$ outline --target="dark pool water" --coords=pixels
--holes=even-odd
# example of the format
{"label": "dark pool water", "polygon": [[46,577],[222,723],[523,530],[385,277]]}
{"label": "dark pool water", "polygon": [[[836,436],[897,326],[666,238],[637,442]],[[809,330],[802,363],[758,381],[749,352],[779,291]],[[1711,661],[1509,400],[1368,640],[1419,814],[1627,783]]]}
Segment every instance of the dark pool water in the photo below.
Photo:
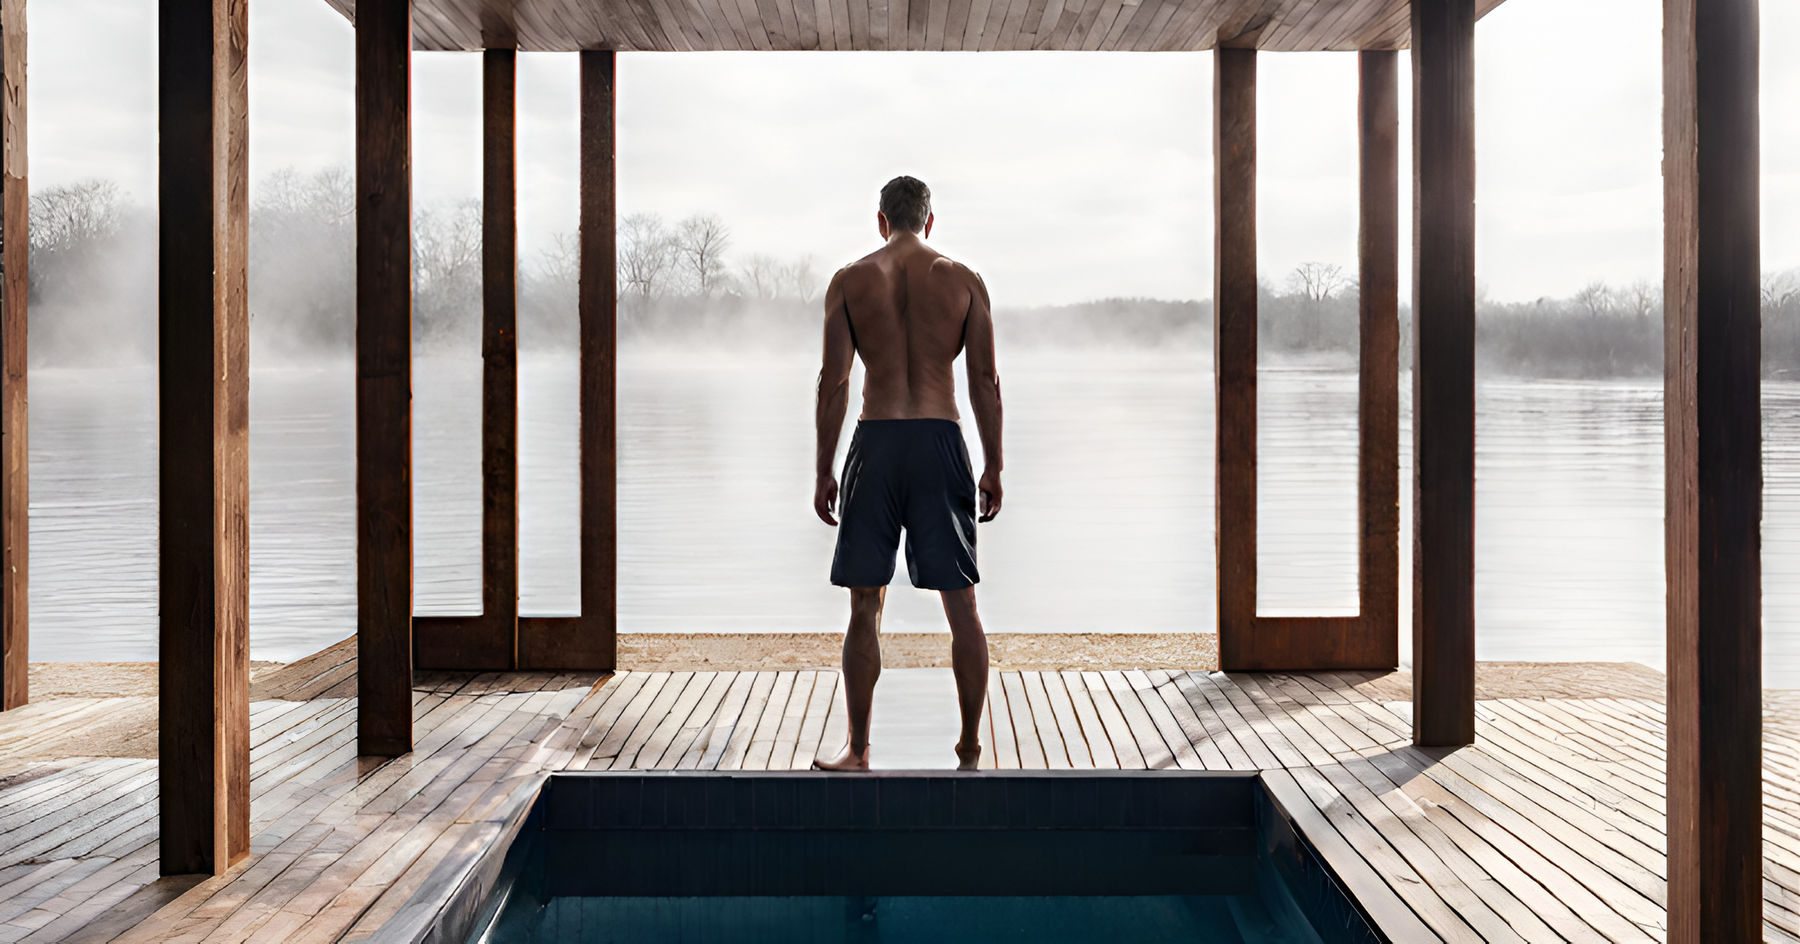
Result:
{"label": "dark pool water", "polygon": [[1218,942],[1252,944],[1319,941],[1296,909],[1271,909],[1257,895],[1188,895],[1180,896],[936,897],[558,897],[531,914],[506,915],[487,940],[493,944],[564,942],[584,944],[841,944],[957,944],[981,942]]}

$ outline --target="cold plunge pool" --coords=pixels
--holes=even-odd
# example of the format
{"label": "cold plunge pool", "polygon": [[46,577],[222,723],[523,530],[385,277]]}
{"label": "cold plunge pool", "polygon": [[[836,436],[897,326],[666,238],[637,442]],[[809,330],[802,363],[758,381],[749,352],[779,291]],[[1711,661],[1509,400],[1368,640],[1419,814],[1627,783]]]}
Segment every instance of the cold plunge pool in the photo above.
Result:
{"label": "cold plunge pool", "polygon": [[1387,940],[1302,835],[1256,774],[1160,771],[919,772],[853,776],[798,772],[565,773],[551,777],[487,872],[440,918],[437,939],[504,944],[531,942],[832,942],[1247,942],[1374,942]]}

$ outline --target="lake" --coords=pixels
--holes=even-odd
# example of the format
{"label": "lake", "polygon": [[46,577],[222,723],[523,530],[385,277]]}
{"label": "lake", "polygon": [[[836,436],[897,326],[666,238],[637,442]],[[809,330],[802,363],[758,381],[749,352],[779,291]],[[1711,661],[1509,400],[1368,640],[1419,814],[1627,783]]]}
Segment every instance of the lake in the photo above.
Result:
{"label": "lake", "polygon": [[[980,531],[981,605],[989,630],[1016,632],[1210,632],[1215,627],[1211,356],[1203,350],[1017,351],[1002,358],[1007,415],[1005,511]],[[620,622],[623,632],[839,631],[848,613],[847,595],[826,583],[834,533],[811,514],[814,364],[809,356],[626,349],[620,365]],[[1483,660],[1663,660],[1661,391],[1655,380],[1555,381],[1484,378],[1477,390],[1477,652]],[[147,660],[156,658],[156,394],[153,368],[38,368],[31,374],[31,657],[35,660]],[[252,379],[251,638],[253,659],[293,660],[353,633],[355,610],[353,371],[347,361],[258,368]],[[1355,374],[1338,364],[1265,366],[1260,385],[1259,611],[1269,615],[1355,612]],[[422,356],[415,371],[416,610],[425,615],[476,611],[479,605],[479,360],[472,356]],[[521,594],[525,613],[566,614],[578,607],[575,361],[563,355],[521,357]],[[1772,687],[1800,686],[1800,495],[1800,383],[1764,383],[1766,482],[1764,540],[1765,682]],[[935,595],[907,587],[901,566],[885,626],[929,632],[945,626]],[[1402,483],[1410,482],[1409,392],[1402,388]]]}

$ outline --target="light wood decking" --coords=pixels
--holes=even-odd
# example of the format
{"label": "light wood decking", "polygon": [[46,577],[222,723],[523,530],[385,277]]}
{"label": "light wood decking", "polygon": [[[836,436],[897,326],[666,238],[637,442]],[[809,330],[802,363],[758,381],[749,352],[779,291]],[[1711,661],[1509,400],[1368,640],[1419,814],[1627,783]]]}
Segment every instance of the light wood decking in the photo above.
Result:
{"label": "light wood decking", "polygon": [[[0,716],[0,842],[0,941],[361,941],[389,921],[418,922],[407,902],[452,880],[546,772],[561,769],[802,769],[843,740],[842,698],[835,672],[621,672],[611,677],[565,673],[421,673],[414,694],[418,750],[394,761],[354,757],[353,661],[338,649],[291,667],[259,686],[253,709],[253,853],[218,879],[157,879],[155,760],[70,758],[24,766],[50,736],[77,752],[81,720],[101,710],[74,698]],[[1342,855],[1352,850],[1435,932],[1447,941],[1658,940],[1663,938],[1662,704],[1643,697],[1499,698],[1479,702],[1479,744],[1452,752],[1411,748],[1407,703],[1388,700],[1393,691],[1359,673],[1237,674],[1159,671],[996,672],[991,681],[988,763],[1007,768],[1261,769],[1291,780],[1317,808],[1311,825]],[[1800,725],[1787,710],[1770,716],[1766,730],[1765,935],[1772,941],[1800,940]]]}

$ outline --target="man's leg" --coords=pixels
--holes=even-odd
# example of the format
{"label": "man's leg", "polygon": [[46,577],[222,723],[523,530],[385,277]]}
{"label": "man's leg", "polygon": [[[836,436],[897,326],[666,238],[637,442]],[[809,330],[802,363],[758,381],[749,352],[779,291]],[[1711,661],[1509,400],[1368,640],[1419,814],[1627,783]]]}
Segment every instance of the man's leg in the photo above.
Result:
{"label": "man's leg", "polygon": [[952,659],[961,716],[961,736],[956,748],[960,769],[976,769],[981,753],[980,722],[985,704],[989,674],[989,653],[982,625],[977,611],[974,587],[940,592],[952,635]]}
{"label": "man's leg", "polygon": [[873,692],[881,671],[879,632],[886,587],[867,588],[850,588],[852,611],[842,651],[842,676],[846,694],[849,740],[845,753],[833,761],[816,763],[819,768],[829,770],[868,770],[869,732]]}

